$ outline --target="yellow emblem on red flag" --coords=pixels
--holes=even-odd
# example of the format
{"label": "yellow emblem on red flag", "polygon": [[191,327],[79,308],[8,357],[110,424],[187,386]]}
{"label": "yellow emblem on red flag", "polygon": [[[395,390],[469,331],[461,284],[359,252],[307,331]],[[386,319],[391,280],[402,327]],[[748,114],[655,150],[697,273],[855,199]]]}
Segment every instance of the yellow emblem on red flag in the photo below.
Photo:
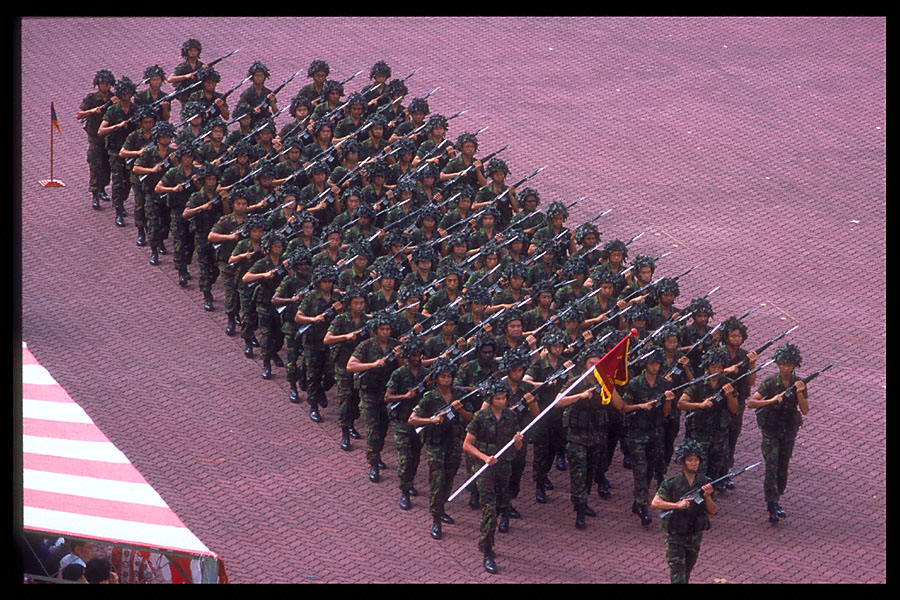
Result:
{"label": "yellow emblem on red flag", "polygon": [[625,385],[628,381],[627,358],[631,337],[637,335],[637,331],[633,328],[629,334],[615,346],[603,357],[594,364],[593,371],[594,376],[601,385],[601,396],[602,404],[609,404],[612,399],[612,393],[616,385]]}

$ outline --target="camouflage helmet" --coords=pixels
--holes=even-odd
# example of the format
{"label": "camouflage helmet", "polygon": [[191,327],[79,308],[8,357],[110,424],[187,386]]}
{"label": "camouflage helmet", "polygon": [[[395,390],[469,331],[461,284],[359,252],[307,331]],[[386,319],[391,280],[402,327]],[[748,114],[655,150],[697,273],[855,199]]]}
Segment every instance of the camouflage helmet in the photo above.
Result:
{"label": "camouflage helmet", "polygon": [[407,244],[406,239],[401,233],[397,232],[390,232],[385,235],[383,243],[384,247],[389,249],[397,245],[401,246],[405,246]]}
{"label": "camouflage helmet", "polygon": [[425,219],[431,219],[435,221],[435,226],[439,223],[442,217],[440,210],[432,204],[428,204],[422,208],[417,216],[416,225],[421,228]]}
{"label": "camouflage helmet", "polygon": [[448,121],[446,117],[440,114],[434,114],[428,117],[425,128],[429,132],[436,127],[440,127],[446,130],[448,127]]}
{"label": "camouflage helmet", "polygon": [[321,117],[314,121],[312,128],[312,136],[318,136],[322,128],[327,127],[333,132],[334,127],[330,119],[323,117]]}
{"label": "camouflage helmet", "polygon": [[386,160],[382,158],[374,161],[368,166],[365,169],[367,176],[372,178],[379,177],[387,177],[390,172],[390,167]]}
{"label": "camouflage helmet", "polygon": [[416,298],[421,301],[425,295],[422,287],[415,285],[408,285],[401,288],[398,292],[398,300],[404,303],[411,298]]}
{"label": "camouflage helmet", "polygon": [[127,77],[121,77],[115,84],[114,88],[116,96],[120,97],[125,94],[134,95],[137,90],[137,86],[131,79]]}
{"label": "camouflage helmet", "polygon": [[306,173],[311,177],[317,174],[324,173],[327,175],[330,171],[327,165],[324,161],[317,161],[311,164],[306,167]]}
{"label": "camouflage helmet", "polygon": [[344,234],[343,227],[336,223],[332,222],[325,226],[322,232],[322,238],[326,239],[333,234],[337,234],[343,240]]}
{"label": "camouflage helmet", "polygon": [[298,200],[301,192],[299,187],[291,184],[287,184],[281,186],[276,193],[276,198],[280,201],[285,201],[288,197],[293,197]]}
{"label": "camouflage helmet", "polygon": [[251,197],[251,191],[246,187],[242,185],[237,185],[232,187],[229,191],[229,198],[232,202],[238,198],[243,198],[250,201]]}
{"label": "camouflage helmet", "polygon": [[452,322],[458,324],[461,322],[461,316],[459,312],[455,307],[447,306],[441,306],[433,315],[435,322]]}
{"label": "camouflage helmet", "polygon": [[188,49],[195,48],[202,52],[202,45],[197,39],[191,38],[184,42],[181,48],[181,56],[187,59],[188,55]]}
{"label": "camouflage helmet", "polygon": [[478,220],[482,221],[485,216],[491,216],[495,218],[495,220],[501,217],[501,214],[499,210],[495,205],[492,204],[487,206],[481,210],[482,213]]}
{"label": "camouflage helmet", "polygon": [[350,186],[341,193],[341,199],[344,203],[350,197],[354,196],[362,200],[363,196],[362,189],[357,186]]}
{"label": "camouflage helmet", "polygon": [[486,346],[490,346],[496,348],[497,343],[494,337],[489,333],[480,328],[475,335],[475,338],[472,343],[472,346],[478,351],[479,351]]}
{"label": "camouflage helmet", "polygon": [[361,219],[362,218],[367,218],[371,220],[375,220],[377,213],[371,204],[367,202],[361,201],[357,208],[353,212],[352,217]]}
{"label": "camouflage helmet", "polygon": [[645,267],[649,267],[652,275],[656,267],[654,258],[648,255],[637,255],[631,262],[635,273],[638,273],[641,269]]}
{"label": "camouflage helmet", "polygon": [[266,117],[268,118],[261,119],[256,128],[257,133],[261,133],[265,131],[271,132],[274,136],[277,132],[277,127],[275,122],[272,117]]}
{"label": "camouflage helmet", "polygon": [[457,232],[450,235],[446,242],[447,248],[452,250],[456,246],[462,245],[468,250],[468,239],[465,233],[461,232]]}
{"label": "camouflage helmet", "polygon": [[286,139],[283,143],[282,150],[298,150],[302,152],[304,146],[303,141],[299,137],[295,136],[291,136]]}
{"label": "camouflage helmet", "polygon": [[507,372],[514,368],[521,367],[527,369],[530,363],[529,352],[526,350],[514,348],[510,348],[504,352],[502,359],[501,358],[499,370]]}
{"label": "camouflage helmet", "polygon": [[660,331],[657,337],[663,344],[666,339],[673,336],[677,339],[679,335],[679,329],[677,325],[673,323],[666,323]]}
{"label": "camouflage helmet", "polygon": [[371,125],[369,130],[370,134],[372,129],[379,126],[386,127],[388,123],[388,117],[383,114],[375,114],[369,119],[367,123],[371,124]]}
{"label": "camouflage helmet", "polygon": [[149,105],[139,105],[135,112],[135,120],[139,123],[146,118],[152,118],[155,122],[159,120],[159,116],[157,112],[154,108]]}
{"label": "camouflage helmet", "polygon": [[216,165],[209,162],[205,162],[198,168],[198,180],[202,182],[205,178],[209,176],[213,176],[219,179],[220,177],[219,169]]}
{"label": "camouflage helmet", "polygon": [[269,162],[264,162],[258,169],[256,176],[259,180],[260,179],[267,177],[275,178],[277,175],[275,165]]}
{"label": "camouflage helmet", "polygon": [[306,210],[302,210],[297,214],[296,218],[301,227],[303,223],[308,222],[312,223],[314,227],[317,227],[319,222],[318,218],[312,213]]}
{"label": "camouflage helmet", "polygon": [[289,267],[294,268],[302,264],[311,265],[312,263],[312,256],[307,248],[300,246],[293,249],[285,258]]}
{"label": "camouflage helmet", "polygon": [[415,112],[421,112],[425,115],[429,115],[430,111],[429,106],[425,98],[414,98],[409,104],[407,108],[408,112],[411,114]]}
{"label": "camouflage helmet", "polygon": [[489,377],[480,387],[483,392],[485,399],[489,402],[495,395],[502,394],[506,395],[507,399],[510,392],[508,384],[504,381],[495,377]]}
{"label": "camouflage helmet", "polygon": [[688,305],[685,310],[695,315],[699,313],[706,314],[710,317],[714,316],[714,312],[711,304],[707,298],[699,297],[692,300]]}
{"label": "camouflage helmet", "polygon": [[340,159],[341,161],[345,160],[348,155],[352,153],[360,154],[359,153],[361,149],[359,141],[355,137],[347,140],[341,145],[340,152]]}
{"label": "camouflage helmet", "polygon": [[486,288],[481,285],[474,285],[469,287],[464,294],[464,298],[471,303],[477,303],[487,305],[491,305],[491,298],[489,293]]}
{"label": "camouflage helmet", "polygon": [[271,250],[275,244],[282,243],[282,252],[286,244],[286,240],[284,236],[277,231],[273,230],[265,233],[261,241],[261,246],[266,253]]}
{"label": "camouflage helmet", "polygon": [[748,336],[748,332],[747,328],[737,317],[731,316],[724,320],[721,325],[722,333],[723,334],[722,338],[726,339],[732,331],[736,329],[740,331],[742,338],[742,342],[746,340]]}
{"label": "camouflage helmet", "polygon": [[436,377],[438,375],[442,373],[450,373],[454,378],[459,370],[457,364],[446,357],[439,357],[431,364],[430,374]]}
{"label": "camouflage helmet", "polygon": [[701,361],[701,367],[704,369],[711,365],[719,365],[726,366],[730,361],[730,356],[725,348],[721,346],[716,346],[707,350],[704,354]]}
{"label": "camouflage helmet", "polygon": [[607,351],[603,343],[595,340],[584,348],[577,356],[576,359],[577,363],[582,364],[590,358],[596,357],[597,358],[601,358],[606,355]]}
{"label": "camouflage helmet", "polygon": [[376,272],[379,277],[383,279],[386,278],[390,278],[398,281],[402,279],[403,275],[401,270],[394,261],[384,261],[376,267]]}
{"label": "camouflage helmet", "polygon": [[106,69],[102,69],[95,74],[93,81],[93,85],[97,87],[99,83],[107,83],[111,86],[115,86],[116,80],[114,74],[110,71]]}
{"label": "camouflage helmet", "polygon": [[801,367],[802,359],[798,347],[790,343],[785,343],[785,344],[776,349],[773,355],[773,358],[776,364],[792,364],[796,367]]}
{"label": "camouflage helmet", "polygon": [[607,242],[604,245],[602,254],[605,259],[608,259],[611,252],[618,251],[622,252],[623,261],[627,260],[627,256],[628,250],[626,244],[617,238]]}
{"label": "camouflage helmet", "polygon": [[464,144],[470,142],[474,144],[477,151],[478,145],[478,141],[476,135],[471,133],[466,132],[459,135],[456,142],[455,147],[456,149],[461,151]]}
{"label": "camouflage helmet", "polygon": [[649,321],[650,317],[650,311],[644,303],[637,303],[632,305],[626,317],[629,323],[633,323],[636,321]]}
{"label": "camouflage helmet", "polygon": [[395,186],[395,190],[398,194],[405,192],[415,192],[417,188],[416,182],[412,178],[405,176],[399,180]]}
{"label": "camouflage helmet", "polygon": [[308,67],[307,76],[312,78],[316,72],[324,72],[326,76],[330,73],[329,65],[325,61],[319,60],[313,60]]}
{"label": "camouflage helmet", "polygon": [[582,257],[578,256],[572,256],[568,258],[562,270],[562,275],[564,279],[569,279],[580,274],[587,276],[589,275],[589,267]]}
{"label": "camouflage helmet", "polygon": [[379,327],[387,325],[393,329],[394,324],[391,316],[385,310],[375,312],[372,316],[367,319],[366,328],[370,334],[375,333]]}
{"label": "camouflage helmet", "polygon": [[267,79],[270,75],[269,71],[266,65],[262,61],[257,60],[252,63],[247,72],[247,76],[253,76],[257,72],[263,72]]}
{"label": "camouflage helmet", "polygon": [[418,336],[411,336],[402,343],[400,351],[400,357],[407,358],[412,355],[425,355],[425,344]]}
{"label": "camouflage helmet", "polygon": [[614,286],[620,282],[621,276],[613,271],[606,265],[605,265],[593,270],[591,274],[592,281],[595,285],[603,283],[608,283],[614,285]]}
{"label": "camouflage helmet", "polygon": [[498,258],[501,256],[501,250],[499,245],[496,241],[492,239],[482,245],[481,249],[483,257],[487,257],[495,254]]}
{"label": "camouflage helmet", "polygon": [[174,157],[179,160],[185,155],[189,155],[195,158],[199,158],[199,154],[197,149],[195,147],[191,142],[182,142],[173,152]]}
{"label": "camouflage helmet", "polygon": [[561,215],[565,221],[569,215],[567,207],[561,202],[556,201],[551,203],[548,207],[546,211],[547,218],[551,219],[556,216]]}
{"label": "camouflage helmet", "polygon": [[556,327],[551,327],[541,336],[541,342],[543,346],[549,348],[549,346],[554,344],[567,345],[567,339],[565,333],[560,329]]}
{"label": "camouflage helmet", "polygon": [[363,300],[367,299],[367,294],[365,290],[359,285],[355,284],[350,284],[347,288],[342,299],[342,303],[349,306],[350,301],[354,298],[362,298]]}
{"label": "camouflage helmet", "polygon": [[555,294],[556,288],[552,279],[541,279],[534,283],[531,288],[531,292],[532,298],[536,299],[543,293],[550,293],[552,297]]}
{"label": "camouflage helmet", "polygon": [[575,233],[575,240],[577,244],[582,245],[584,242],[586,236],[593,233],[599,239],[600,233],[597,227],[592,223],[583,223],[576,228]]}
{"label": "camouflage helmet", "polygon": [[166,76],[165,72],[158,64],[146,67],[143,74],[143,78],[148,80],[153,77],[157,76],[162,78],[164,80]]}
{"label": "camouflage helmet", "polygon": [[702,449],[699,443],[692,439],[686,439],[679,445],[674,454],[675,463],[683,463],[684,459],[689,456],[695,456],[698,458],[702,458],[703,454]]}
{"label": "camouflage helmet", "polygon": [[414,141],[409,138],[401,138],[392,144],[392,148],[397,151],[394,155],[398,157],[416,153],[416,146]]}
{"label": "camouflage helmet", "polygon": [[312,112],[313,107],[309,98],[299,93],[292,99],[289,107],[289,111],[291,115],[295,115],[297,109],[301,106],[306,106],[309,112]]}
{"label": "camouflage helmet", "polygon": [[314,270],[312,275],[311,282],[316,285],[323,281],[328,281],[335,282],[338,278],[338,271],[335,267],[324,264],[319,264]]}
{"label": "camouflage helmet", "polygon": [[660,280],[656,286],[657,295],[668,294],[672,294],[676,297],[680,296],[680,291],[678,283],[676,279],[669,277],[665,277]]}
{"label": "camouflage helmet", "polygon": [[221,76],[214,68],[210,67],[201,67],[197,72],[197,80],[205,82],[211,80],[217,83],[221,80]]}
{"label": "camouflage helmet", "polygon": [[165,121],[160,121],[155,124],[151,130],[151,136],[156,143],[159,139],[163,137],[175,138],[177,131],[172,123]]}
{"label": "camouflage helmet", "polygon": [[326,80],[323,84],[323,89],[322,93],[327,96],[329,94],[336,91],[339,98],[345,95],[344,86],[340,82],[332,80]]}
{"label": "camouflage helmet", "polygon": [[198,101],[190,100],[183,105],[181,110],[180,117],[183,121],[186,121],[202,115],[206,110],[204,105]]}
{"label": "camouflage helmet", "polygon": [[215,115],[217,116],[211,118],[206,122],[205,129],[211,132],[213,129],[218,127],[223,129],[227,134],[227,123],[222,119],[220,115]]}
{"label": "camouflage helmet", "polygon": [[524,205],[524,202],[527,197],[532,196],[536,198],[538,206],[540,203],[541,199],[539,194],[537,190],[533,188],[527,187],[519,191],[517,195],[517,199],[520,205]]}
{"label": "camouflage helmet", "polygon": [[240,100],[235,107],[234,114],[239,115],[238,120],[249,117],[252,118],[252,114],[253,108],[246,101]]}
{"label": "camouflage helmet", "polygon": [[370,79],[374,79],[377,75],[383,75],[389,78],[391,75],[391,69],[387,63],[383,60],[379,60],[371,67],[369,75]]}
{"label": "camouflage helmet", "polygon": [[261,229],[264,233],[269,231],[271,227],[267,219],[260,214],[254,214],[247,217],[245,228],[248,232],[253,229]]}
{"label": "camouflage helmet", "polygon": [[501,159],[497,158],[491,158],[488,162],[484,167],[484,173],[489,177],[495,172],[501,172],[507,175],[510,173],[509,169],[505,161]]}
{"label": "camouflage helmet", "polygon": [[370,263],[375,259],[372,251],[370,245],[363,240],[358,240],[349,246],[347,250],[347,257],[365,257],[368,261]]}
{"label": "camouflage helmet", "polygon": [[579,303],[572,301],[558,311],[558,315],[563,322],[583,322],[586,318],[586,311]]}
{"label": "camouflage helmet", "polygon": [[476,191],[470,184],[466,183],[461,183],[454,186],[453,194],[459,194],[459,198],[457,200],[464,198],[471,199],[475,197]]}
{"label": "camouflage helmet", "polygon": [[501,332],[505,333],[506,329],[509,324],[517,320],[521,322],[524,318],[522,313],[520,310],[513,308],[504,311],[501,328]]}
{"label": "camouflage helmet", "polygon": [[242,155],[251,156],[253,152],[251,144],[246,141],[239,141],[232,146],[233,153],[236,157]]}
{"label": "camouflage helmet", "polygon": [[417,170],[416,176],[419,181],[423,181],[427,177],[433,177],[436,181],[440,174],[439,167],[433,163],[426,163],[424,166]]}
{"label": "camouflage helmet", "polygon": [[390,96],[395,98],[404,96],[408,93],[408,89],[404,81],[399,79],[392,79],[388,84],[386,89],[386,93]]}
{"label": "camouflage helmet", "polygon": [[664,362],[665,358],[664,350],[657,345],[653,344],[648,349],[642,356],[642,361],[645,365],[649,363],[654,362],[662,364]]}
{"label": "camouflage helmet", "polygon": [[508,280],[514,277],[519,277],[527,280],[528,273],[528,269],[523,263],[515,261],[511,261],[502,269],[505,278]]}
{"label": "camouflage helmet", "polygon": [[365,98],[362,94],[358,92],[353,92],[348,98],[346,102],[346,106],[348,109],[355,105],[361,105],[364,109],[367,104]]}

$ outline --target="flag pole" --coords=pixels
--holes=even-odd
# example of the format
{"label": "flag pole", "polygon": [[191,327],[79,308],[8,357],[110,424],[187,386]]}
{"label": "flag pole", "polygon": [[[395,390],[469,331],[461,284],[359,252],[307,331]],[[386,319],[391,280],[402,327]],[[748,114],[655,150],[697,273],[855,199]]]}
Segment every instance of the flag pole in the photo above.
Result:
{"label": "flag pole", "polygon": [[39,180],[39,184],[44,187],[65,187],[65,184],[61,181],[55,180],[53,175],[54,157],[54,140],[53,131],[55,126],[58,131],[58,125],[56,121],[56,116],[54,104],[51,100],[51,108],[50,147],[50,180]]}
{"label": "flag pole", "polygon": [[[595,371],[595,365],[588,369],[563,391],[558,394],[551,403],[519,432],[523,435],[548,412],[553,408],[578,385],[589,375]],[[476,479],[491,465],[484,463],[481,467],[454,492],[449,497],[447,502],[451,502],[469,485]],[[513,438],[502,447],[494,456],[496,458],[500,456],[514,444],[516,438]],[[637,336],[637,331],[632,328],[628,337]]]}

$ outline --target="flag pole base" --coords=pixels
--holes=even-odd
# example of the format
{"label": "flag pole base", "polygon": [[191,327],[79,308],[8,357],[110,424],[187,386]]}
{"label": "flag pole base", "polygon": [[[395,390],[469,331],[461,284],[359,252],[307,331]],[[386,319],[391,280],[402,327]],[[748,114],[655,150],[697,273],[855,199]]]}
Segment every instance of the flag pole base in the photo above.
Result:
{"label": "flag pole base", "polygon": [[65,184],[59,180],[50,179],[48,180],[39,180],[39,184],[44,187],[65,187]]}

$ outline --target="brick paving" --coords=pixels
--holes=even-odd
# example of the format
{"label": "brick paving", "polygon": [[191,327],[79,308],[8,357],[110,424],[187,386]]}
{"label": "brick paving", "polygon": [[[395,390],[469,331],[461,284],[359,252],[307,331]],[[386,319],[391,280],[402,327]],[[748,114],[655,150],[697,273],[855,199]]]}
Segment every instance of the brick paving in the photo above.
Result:
{"label": "brick paving", "polygon": [[[288,18],[40,19],[22,21],[22,289],[21,333],[34,354],[129,458],[191,529],[225,560],[232,582],[337,582],[661,583],[668,580],[658,519],[646,530],[630,512],[630,476],[617,453],[610,475],[614,497],[590,502],[601,514],[582,533],[573,528],[567,474],[553,471],[549,505],[536,505],[528,478],[515,505],[525,517],[497,540],[499,576],[484,574],[476,547],[478,515],[458,499],[448,508],[458,524],[445,527],[445,540],[430,540],[426,498],[414,498],[411,512],[398,509],[395,454],[388,440],[382,484],[367,481],[361,442],[349,453],[339,451],[334,392],[322,425],[311,423],[304,408],[288,404],[283,369],[272,382],[260,379],[260,362],[243,357],[239,338],[225,337],[221,283],[215,284],[216,312],[205,313],[195,279],[181,289],[169,255],[156,269],[147,263],[148,251],[135,245],[128,198],[128,229],[114,227],[112,207],[93,212],[87,191],[86,140],[73,114],[99,68],[135,78],[156,62],[170,73],[188,36],[201,39],[207,60],[238,47],[242,51],[219,65],[223,86],[241,79],[252,60],[266,61],[276,84],[317,57],[328,61],[334,78],[366,70],[347,90],[361,88],[371,63],[384,58],[398,77],[422,67],[409,83],[411,97],[442,86],[430,101],[433,112],[471,111],[450,124],[449,138],[489,125],[479,142],[483,153],[510,142],[504,156],[515,178],[546,164],[550,167],[530,182],[548,202],[586,197],[569,218],[575,225],[610,207],[614,211],[598,223],[604,240],[644,233],[631,254],[674,252],[659,265],[659,275],[703,265],[682,281],[682,302],[722,285],[712,300],[718,319],[765,303],[748,321],[751,345],[799,323],[791,338],[802,349],[807,373],[840,355],[847,359],[810,385],[811,410],[800,432],[784,504],[790,516],[773,527],[766,521],[761,472],[750,473],[722,498],[692,580],[696,582],[845,583],[886,581],[886,387],[885,320],[886,232],[886,20],[882,18],[700,19],[468,18]],[[64,134],[55,140],[55,173],[68,187],[47,190],[36,183],[49,175],[48,104],[54,100]],[[759,431],[749,414],[737,449],[737,464],[759,461]],[[427,488],[425,461],[415,482],[419,491]],[[286,89],[283,103],[305,83],[297,79]]]}

